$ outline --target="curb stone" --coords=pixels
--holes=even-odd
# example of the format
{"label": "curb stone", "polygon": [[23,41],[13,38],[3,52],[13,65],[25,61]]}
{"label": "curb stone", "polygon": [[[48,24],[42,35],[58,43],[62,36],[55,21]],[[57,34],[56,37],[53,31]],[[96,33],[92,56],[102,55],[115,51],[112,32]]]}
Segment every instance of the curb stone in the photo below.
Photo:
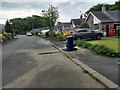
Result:
{"label": "curb stone", "polygon": [[92,76],[98,80],[103,84],[109,88],[116,89],[120,90],[120,87],[116,84],[112,82],[112,81],[108,79],[104,76],[99,73],[91,68],[87,65],[75,58],[71,58],[71,56],[69,55],[60,48],[49,41],[47,40],[52,46],[56,48],[63,53],[71,60],[76,64],[78,65],[85,70],[89,72],[88,73],[92,75]]}

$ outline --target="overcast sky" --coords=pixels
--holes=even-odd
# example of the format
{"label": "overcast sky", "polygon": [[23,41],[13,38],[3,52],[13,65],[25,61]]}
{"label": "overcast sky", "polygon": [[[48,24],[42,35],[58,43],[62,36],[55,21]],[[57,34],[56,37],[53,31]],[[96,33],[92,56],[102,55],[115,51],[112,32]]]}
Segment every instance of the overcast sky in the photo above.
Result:
{"label": "overcast sky", "polygon": [[84,3],[83,0],[4,0],[4,1],[2,0],[2,2],[0,2],[0,12],[2,12],[0,16],[0,23],[4,24],[6,20],[6,19],[19,18],[23,18],[28,16],[37,15],[41,15],[41,10],[44,10],[48,8],[49,4],[51,4],[57,7],[58,7],[59,14],[60,16],[58,20],[62,22],[68,22],[71,20],[69,19],[75,18],[79,18],[80,14],[80,11],[84,13],[85,12],[91,7],[94,5],[98,4],[99,3],[103,3],[114,4],[116,0],[102,0],[104,1],[98,0],[84,0]]}

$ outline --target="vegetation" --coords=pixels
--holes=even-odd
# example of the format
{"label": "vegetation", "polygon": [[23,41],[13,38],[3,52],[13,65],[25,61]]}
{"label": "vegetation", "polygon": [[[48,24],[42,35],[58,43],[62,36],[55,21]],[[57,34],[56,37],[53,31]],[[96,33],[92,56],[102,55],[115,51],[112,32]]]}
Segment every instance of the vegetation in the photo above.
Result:
{"label": "vegetation", "polygon": [[11,24],[12,22],[12,27],[13,31],[17,34],[19,33],[20,34],[25,33],[33,29],[45,27],[49,26],[49,22],[48,18],[43,17],[35,15],[32,15],[32,17],[20,18],[15,18],[10,20]]}
{"label": "vegetation", "polygon": [[120,57],[120,52],[117,52],[113,49],[112,48],[108,48],[107,46],[100,44],[93,44],[86,41],[80,40],[82,41],[75,41],[75,44],[81,47],[86,48],[95,52],[96,54],[109,56],[112,57]]}
{"label": "vegetation", "polygon": [[88,23],[84,22],[80,24],[80,28],[89,28],[89,27]]}
{"label": "vegetation", "polygon": [[112,49],[116,52],[120,52],[120,47],[119,49],[118,45],[120,41],[120,38],[116,37],[111,37],[107,38],[104,38],[100,40],[96,40],[88,41],[87,42],[94,45],[103,45],[107,47],[107,48],[111,48]]}
{"label": "vegetation", "polygon": [[71,36],[71,33],[69,31],[67,31],[65,32],[64,33],[65,38],[67,36]]}
{"label": "vegetation", "polygon": [[49,19],[50,25],[49,23],[50,28],[51,38],[53,37],[53,28],[57,22],[57,20],[59,17],[59,15],[58,8],[53,6],[54,5],[49,5],[49,6],[48,10],[44,11],[43,15],[44,17]]}
{"label": "vegetation", "polygon": [[101,11],[101,9],[103,5],[106,6],[106,10],[120,10],[120,0],[119,0],[114,3],[116,4],[98,4],[90,8],[86,13],[88,14],[90,12],[97,11]]}
{"label": "vegetation", "polygon": [[2,43],[12,39],[13,37],[11,33],[2,32],[1,34],[0,32],[0,42]]}
{"label": "vegetation", "polygon": [[5,32],[9,33],[13,33],[10,22],[7,20],[4,28],[5,30]]}

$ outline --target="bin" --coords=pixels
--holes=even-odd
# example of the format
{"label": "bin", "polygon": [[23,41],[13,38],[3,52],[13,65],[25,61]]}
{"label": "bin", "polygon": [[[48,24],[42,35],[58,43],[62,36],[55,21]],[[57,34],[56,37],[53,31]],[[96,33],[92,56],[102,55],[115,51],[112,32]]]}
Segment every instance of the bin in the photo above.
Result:
{"label": "bin", "polygon": [[73,37],[71,36],[67,36],[66,39],[66,49],[69,51],[73,51],[74,47],[73,42]]}

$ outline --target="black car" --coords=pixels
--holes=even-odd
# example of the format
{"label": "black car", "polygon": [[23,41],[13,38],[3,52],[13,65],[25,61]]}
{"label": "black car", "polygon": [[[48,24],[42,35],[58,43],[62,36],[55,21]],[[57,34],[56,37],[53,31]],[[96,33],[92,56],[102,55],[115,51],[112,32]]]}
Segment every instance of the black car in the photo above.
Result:
{"label": "black car", "polygon": [[84,29],[80,29],[74,30],[76,31],[72,33],[72,37],[73,36],[75,40],[87,39],[88,38],[97,39],[101,39],[102,36],[103,38],[103,32],[97,30],[93,30],[86,28],[82,28]]}

